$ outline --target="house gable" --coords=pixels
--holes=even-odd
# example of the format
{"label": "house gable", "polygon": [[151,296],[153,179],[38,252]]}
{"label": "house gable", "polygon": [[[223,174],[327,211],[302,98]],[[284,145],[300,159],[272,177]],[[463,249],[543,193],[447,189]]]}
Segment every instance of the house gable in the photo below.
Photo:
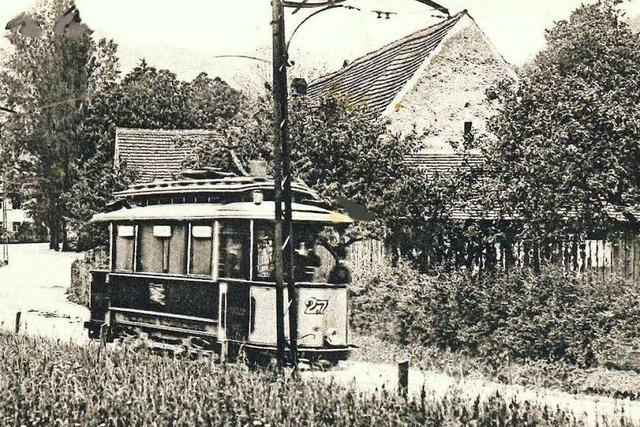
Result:
{"label": "house gable", "polygon": [[391,122],[390,129],[395,132],[406,133],[412,131],[414,126],[419,134],[425,134],[421,141],[420,151],[451,153],[464,138],[465,122],[469,122],[473,134],[491,136],[487,131],[487,123],[490,117],[497,113],[499,105],[495,100],[490,100],[487,95],[487,90],[506,78],[517,79],[516,73],[497,51],[470,16],[465,12],[453,28],[449,31],[438,47],[422,65],[383,113]]}
{"label": "house gable", "polygon": [[432,53],[461,18],[463,14],[458,14],[450,18],[391,43],[354,61],[342,69],[311,82],[306,93],[313,100],[329,95],[344,98],[353,103],[366,105],[372,113],[377,115],[382,114],[419,68]]}
{"label": "house gable", "polygon": [[415,129],[423,136],[417,151],[450,153],[455,151],[455,145],[463,141],[465,122],[469,122],[475,135],[485,133],[487,120],[498,110],[497,102],[487,99],[486,90],[505,78],[517,78],[516,73],[497,51],[467,12],[463,12],[394,42],[355,61],[342,69],[312,82],[307,93],[312,100],[331,95],[344,98],[351,102],[365,105],[374,115],[388,117],[391,132],[407,133]]}

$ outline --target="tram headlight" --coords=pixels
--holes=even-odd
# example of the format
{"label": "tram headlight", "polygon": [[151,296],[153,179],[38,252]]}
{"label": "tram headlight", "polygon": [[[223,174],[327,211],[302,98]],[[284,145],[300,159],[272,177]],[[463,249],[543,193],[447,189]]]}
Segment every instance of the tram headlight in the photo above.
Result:
{"label": "tram headlight", "polygon": [[351,279],[351,274],[349,268],[344,265],[345,264],[340,263],[334,267],[330,274],[329,281],[331,283],[339,284],[350,283]]}

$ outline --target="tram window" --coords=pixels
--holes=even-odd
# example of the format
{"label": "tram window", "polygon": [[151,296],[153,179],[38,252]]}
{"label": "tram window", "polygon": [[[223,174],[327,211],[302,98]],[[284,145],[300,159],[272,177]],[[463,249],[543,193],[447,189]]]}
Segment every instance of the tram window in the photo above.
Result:
{"label": "tram window", "polygon": [[250,243],[249,222],[244,222],[222,223],[220,233],[220,248],[219,271],[221,277],[248,279],[249,263],[249,249]]}
{"label": "tram window", "polygon": [[143,224],[139,226],[139,246],[138,255],[139,271],[144,272],[178,274],[186,274],[186,245],[187,233],[185,224],[167,225],[159,225]]}
{"label": "tram window", "polygon": [[255,227],[254,238],[255,242],[254,253],[254,263],[253,270],[257,280],[273,280],[275,276],[275,263],[273,251],[273,225],[257,223]]}
{"label": "tram window", "polygon": [[114,254],[115,260],[114,264],[115,270],[122,271],[133,271],[133,265],[135,234],[134,226],[130,225],[119,225],[116,227],[115,238],[115,252]]}
{"label": "tram window", "polygon": [[213,230],[212,226],[198,225],[193,225],[191,231],[191,258],[190,273],[196,275],[210,275],[212,271]]}

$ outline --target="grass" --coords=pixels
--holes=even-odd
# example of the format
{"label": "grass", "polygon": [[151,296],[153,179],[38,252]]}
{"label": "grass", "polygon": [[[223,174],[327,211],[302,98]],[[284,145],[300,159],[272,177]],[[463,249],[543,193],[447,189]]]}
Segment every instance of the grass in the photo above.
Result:
{"label": "grass", "polygon": [[[215,425],[260,426],[300,425],[304,426],[487,425],[580,425],[584,420],[560,409],[541,407],[535,403],[508,401],[497,395],[468,401],[453,392],[441,397],[423,395],[406,398],[384,391],[368,394],[324,380],[316,379],[299,380],[267,371],[252,371],[243,365],[218,365],[207,359],[192,361],[150,355],[140,349],[124,346],[106,350],[94,345],[83,346],[0,332],[0,425],[22,425],[45,426],[52,425],[129,426],[148,425],[169,426]],[[620,425],[621,414],[615,413],[606,421],[609,425]]]}

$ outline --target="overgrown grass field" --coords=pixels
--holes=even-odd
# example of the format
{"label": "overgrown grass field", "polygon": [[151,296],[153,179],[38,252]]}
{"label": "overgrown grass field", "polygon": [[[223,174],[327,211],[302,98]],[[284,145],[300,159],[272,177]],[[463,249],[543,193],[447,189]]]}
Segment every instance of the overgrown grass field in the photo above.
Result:
{"label": "overgrown grass field", "polygon": [[[389,392],[366,394],[323,380],[297,380],[266,371],[252,371],[243,365],[218,365],[207,359],[192,361],[151,355],[143,350],[125,346],[104,350],[96,346],[81,346],[0,332],[0,426],[32,425],[37,426],[64,425],[119,426],[156,425],[162,426],[225,425],[239,426],[280,425],[326,426],[459,425],[581,425],[581,420],[572,414],[556,409],[538,406],[534,403],[505,401],[500,395],[474,401],[463,400],[452,392],[441,398],[424,395],[405,398]],[[607,425],[620,425],[621,415],[612,413]]]}

